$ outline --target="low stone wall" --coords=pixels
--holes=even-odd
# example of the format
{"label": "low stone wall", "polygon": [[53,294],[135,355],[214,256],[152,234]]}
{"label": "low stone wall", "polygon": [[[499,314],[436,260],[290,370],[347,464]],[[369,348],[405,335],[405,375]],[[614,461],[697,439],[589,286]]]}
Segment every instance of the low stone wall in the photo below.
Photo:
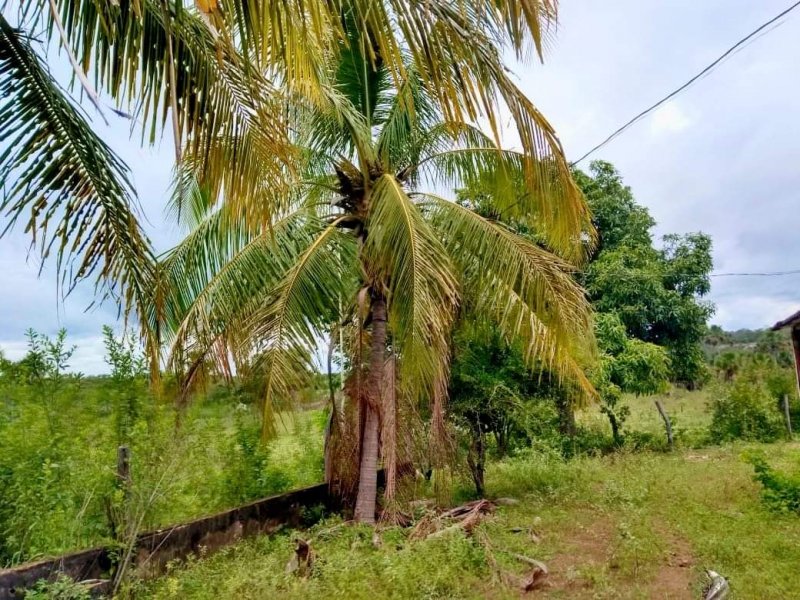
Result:
{"label": "low stone wall", "polygon": [[[178,525],[141,534],[138,538],[131,564],[131,568],[137,576],[146,578],[160,575],[169,561],[184,558],[192,554],[209,553],[247,536],[273,532],[283,526],[296,527],[302,525],[302,512],[304,508],[322,505],[328,510],[337,510],[335,500],[329,495],[327,484],[321,484],[256,501],[233,509]],[[41,579],[53,580],[62,572],[77,581],[98,580],[91,590],[98,594],[108,591],[108,578],[113,566],[111,548],[101,547],[68,554],[54,559],[39,561],[0,571],[0,600],[13,600],[24,597],[25,590]]]}

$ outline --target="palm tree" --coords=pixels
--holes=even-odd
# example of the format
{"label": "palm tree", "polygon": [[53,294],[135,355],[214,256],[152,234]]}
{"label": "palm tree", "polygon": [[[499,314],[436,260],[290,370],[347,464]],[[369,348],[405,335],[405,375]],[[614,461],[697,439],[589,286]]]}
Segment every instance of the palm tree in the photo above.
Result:
{"label": "palm tree", "polygon": [[[575,191],[560,154],[539,161],[530,172],[526,154],[503,149],[474,125],[445,121],[437,100],[411,62],[404,66],[404,78],[396,85],[376,43],[369,49],[360,46],[355,29],[324,73],[332,83],[328,104],[293,105],[295,144],[302,151],[301,184],[284,196],[266,192],[248,204],[235,199],[216,204],[197,182],[197,170],[186,173],[175,206],[195,227],[160,263],[167,318],[163,328],[172,332],[172,363],[190,377],[203,362],[233,356],[238,368],[256,369],[264,376],[264,435],[270,434],[271,414],[289,403],[321,340],[332,325],[353,324],[357,341],[350,349],[350,398],[361,415],[356,519],[370,523],[375,520],[377,464],[383,435],[384,458],[393,451],[385,426],[398,418],[386,412],[389,400],[417,406],[430,402],[433,435],[443,436],[450,335],[460,296],[466,293],[475,298],[475,316],[491,319],[506,339],[522,339],[528,364],[544,360],[591,395],[592,390],[572,355],[575,340],[589,335],[589,307],[566,259],[580,257],[589,218],[582,197]],[[497,209],[535,229],[543,245],[537,245],[502,224],[428,190],[458,187],[478,179],[493,195]],[[508,193],[522,180],[529,192],[521,195]]]}
{"label": "palm tree", "polygon": [[[567,281],[568,263],[497,225],[422,189],[422,184],[455,185],[470,177],[487,177],[499,194],[519,172],[529,192],[523,203],[508,203],[503,210],[534,220],[554,253],[574,260],[586,211],[551,127],[511,80],[500,55],[505,48],[522,56],[532,43],[539,55],[556,16],[555,0],[382,0],[197,1],[194,8],[179,0],[35,0],[17,4],[16,28],[4,17],[16,3],[5,2],[0,22],[0,137],[5,143],[0,162],[5,188],[0,206],[9,216],[9,226],[30,212],[27,228],[45,255],[53,253],[67,285],[94,274],[103,290],[138,315],[154,375],[158,374],[163,325],[176,325],[176,349],[188,350],[192,339],[204,356],[212,339],[220,363],[232,347],[243,357],[258,354],[266,372],[266,407],[284,397],[298,381],[293,367],[314,346],[318,334],[339,312],[339,299],[350,299],[374,345],[363,402],[364,425],[359,517],[370,520],[378,439],[378,390],[383,387],[381,357],[390,347],[403,398],[442,398],[447,374],[447,336],[461,287],[479,283],[487,298],[482,308],[499,321],[508,335],[521,334],[531,341],[529,354],[568,363],[562,343],[586,321],[586,306],[580,291]],[[42,30],[65,49],[83,89],[101,107],[93,85],[142,122],[143,139],[153,142],[169,117],[181,174],[176,195],[193,202],[200,225],[164,265],[156,262],[139,224],[127,168],[92,130],[76,102],[55,83],[27,31]],[[499,117],[505,110],[514,119],[523,150],[518,153],[499,151]],[[468,124],[484,119],[493,134],[488,138]],[[323,209],[326,193],[340,197],[338,207]],[[325,177],[323,167],[334,164],[335,175]],[[191,243],[209,250],[192,256]]]}

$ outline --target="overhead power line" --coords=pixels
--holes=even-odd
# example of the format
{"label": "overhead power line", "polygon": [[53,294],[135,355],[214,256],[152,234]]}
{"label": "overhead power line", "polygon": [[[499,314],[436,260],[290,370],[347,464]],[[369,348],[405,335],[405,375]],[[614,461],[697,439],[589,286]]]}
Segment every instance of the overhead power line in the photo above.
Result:
{"label": "overhead power line", "polygon": [[730,55],[761,32],[785,16],[800,5],[799,0],[786,9],[757,28],[737,42],[711,63],[685,83],[654,104],[639,113],[615,131],[610,135],[571,164],[576,165],[614,139],[638,121],[665,103],[690,86],[699,79],[707,74]]}
{"label": "overhead power line", "polygon": [[800,269],[796,270],[771,272],[744,272],[716,273],[712,273],[710,277],[723,277],[746,276],[755,276],[759,277],[766,276],[780,276],[800,274]]}

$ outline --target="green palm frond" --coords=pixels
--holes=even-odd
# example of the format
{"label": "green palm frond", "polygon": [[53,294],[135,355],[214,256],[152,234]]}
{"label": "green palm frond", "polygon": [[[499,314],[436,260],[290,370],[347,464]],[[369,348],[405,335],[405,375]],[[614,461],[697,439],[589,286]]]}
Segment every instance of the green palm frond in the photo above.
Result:
{"label": "green palm frond", "polygon": [[445,379],[449,360],[449,335],[458,301],[457,284],[444,247],[395,177],[385,174],[375,182],[372,192],[372,209],[367,225],[369,232],[363,251],[368,260],[373,286],[380,288],[383,282],[388,282],[388,290],[381,290],[386,294],[392,343],[400,360],[399,376],[404,386],[411,386],[415,397],[431,397],[437,383]]}
{"label": "green palm frond", "polygon": [[[167,0],[120,0],[116,2],[97,2],[93,0],[56,0],[68,39],[85,72],[93,74],[97,86],[113,98],[119,108],[130,113],[142,123],[142,137],[153,143],[166,125],[168,116],[177,109],[177,138],[199,166],[197,175],[217,198],[224,188],[226,196],[245,196],[252,193],[253,172],[268,173],[274,188],[290,179],[295,154],[288,137],[283,91],[256,69],[195,10]],[[237,139],[244,147],[233,148],[225,142]],[[174,60],[175,86],[172,85],[171,56]]]}
{"label": "green palm frond", "polygon": [[376,142],[376,153],[385,164],[396,165],[411,165],[419,161],[420,157],[431,144],[436,141],[436,132],[440,133],[444,129],[434,102],[423,86],[418,75],[412,67],[408,67],[405,77],[393,93],[385,98],[383,103],[377,109],[376,122],[380,124],[380,130]]}
{"label": "green palm frond", "polygon": [[263,374],[265,382],[264,393],[264,436],[272,434],[270,416],[275,408],[291,405],[292,393],[303,383],[297,377],[313,367],[308,361],[327,327],[340,309],[341,299],[353,297],[352,278],[342,276],[343,271],[352,273],[355,262],[355,240],[337,228],[338,222],[334,222],[323,230],[299,256],[293,265],[288,269],[272,291],[249,316],[245,324],[249,341],[256,341],[253,350],[258,359],[256,366]]}
{"label": "green palm frond", "polygon": [[536,367],[536,360],[553,366],[556,371],[567,376],[589,395],[593,393],[574,358],[577,354],[591,352],[591,309],[583,291],[573,277],[574,267],[500,224],[485,218],[462,206],[433,195],[420,195],[433,228],[441,235],[448,252],[458,266],[463,282],[464,294],[471,298],[473,310],[497,323],[507,340],[521,339],[529,367]]}
{"label": "green palm frond", "polygon": [[297,146],[309,152],[317,160],[323,159],[327,168],[340,157],[354,158],[357,154],[360,162],[375,160],[375,155],[371,140],[371,130],[366,118],[346,96],[335,89],[327,89],[322,95],[323,99],[315,106],[297,109],[297,120],[300,131],[296,141]]}
{"label": "green palm frond", "polygon": [[[24,34],[13,28],[0,14],[0,135],[5,147],[0,156],[0,178],[4,183],[1,207],[9,219],[5,232],[28,213],[26,228],[45,258],[53,253],[63,282],[68,282],[70,287],[80,280],[96,274],[98,285],[120,300],[126,308],[142,309],[151,290],[153,258],[150,245],[137,220],[133,206],[134,198],[127,167],[92,130],[77,107],[58,86]],[[148,335],[150,346],[158,343]]]}
{"label": "green palm frond", "polygon": [[588,241],[583,238],[592,228],[588,208],[579,193],[574,202],[553,202],[552,196],[528,187],[524,174],[526,159],[523,153],[501,149],[493,145],[457,147],[424,157],[414,169],[420,171],[422,180],[436,187],[464,188],[474,184],[491,196],[492,206],[504,220],[521,222],[531,227],[550,248],[561,256],[579,264],[585,256]]}
{"label": "green palm frond", "polygon": [[554,3],[516,0],[497,3],[477,0],[455,3],[434,3],[393,0],[395,5],[407,5],[407,13],[397,15],[400,30],[429,93],[436,98],[447,123],[474,122],[483,116],[488,122],[497,146],[500,138],[500,100],[513,118],[522,147],[522,172],[528,192],[537,197],[545,210],[541,211],[545,228],[558,227],[565,221],[571,224],[584,222],[585,203],[571,178],[561,145],[549,123],[512,81],[503,63],[501,49],[509,37],[513,46],[519,50],[524,39],[531,39],[540,47],[542,30],[554,19]]}
{"label": "green palm frond", "polygon": [[216,339],[223,334],[232,334],[248,313],[248,308],[268,294],[323,225],[305,210],[293,211],[274,221],[269,229],[254,232],[244,221],[233,216],[224,204],[160,261],[161,277],[164,293],[163,319],[166,339],[172,342],[172,355],[178,360],[182,354],[202,355],[209,351]]}
{"label": "green palm frond", "polygon": [[592,403],[598,401],[598,393],[586,375],[586,368],[593,360],[594,349],[590,331],[585,332],[585,337],[563,340],[552,324],[546,325],[526,300],[511,288],[501,286],[501,292],[478,309],[499,325],[499,329],[507,343],[513,343],[520,339],[523,344],[523,356],[528,367],[533,370],[544,369],[555,374],[562,384],[573,392],[578,405]]}

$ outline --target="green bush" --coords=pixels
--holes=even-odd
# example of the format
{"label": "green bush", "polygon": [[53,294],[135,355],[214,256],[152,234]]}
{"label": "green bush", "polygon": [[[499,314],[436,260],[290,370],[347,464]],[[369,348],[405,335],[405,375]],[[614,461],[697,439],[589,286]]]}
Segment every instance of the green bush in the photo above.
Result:
{"label": "green bush", "polygon": [[753,465],[755,473],[754,479],[763,486],[762,496],[766,504],[775,510],[796,513],[800,513],[800,473],[789,474],[780,472],[770,467],[763,457],[755,455],[745,457],[747,461]]}
{"label": "green bush", "polygon": [[228,440],[224,453],[225,470],[223,475],[221,495],[226,502],[233,505],[278,493],[290,487],[291,479],[285,472],[271,464],[269,446],[262,442],[259,424],[242,404],[237,410],[234,435]]}
{"label": "green bush", "polygon": [[782,416],[763,378],[756,372],[750,371],[743,374],[732,384],[727,393],[718,398],[712,403],[713,415],[709,432],[711,440],[717,443],[739,439],[765,442],[774,441],[783,435],[784,427]]}
{"label": "green bush", "polygon": [[[247,394],[232,395],[229,387],[217,386],[213,400],[198,394],[185,409],[178,427],[174,405],[168,393],[162,402],[149,393],[145,369],[131,338],[115,338],[109,329],[104,330],[110,376],[85,378],[67,373],[69,353],[63,332],[53,339],[30,332],[30,354],[17,363],[0,358],[0,568],[96,545],[125,541],[133,533],[183,521],[230,507],[255,498],[322,481],[322,445],[323,413],[308,412],[282,419],[289,428],[266,446],[259,440],[258,407],[237,401]],[[132,484],[124,490],[115,477],[117,448],[122,443],[130,448]]]}
{"label": "green bush", "polygon": [[63,575],[62,575],[52,582],[41,580],[25,594],[25,600],[90,600],[91,597],[87,589],[82,585]]}

